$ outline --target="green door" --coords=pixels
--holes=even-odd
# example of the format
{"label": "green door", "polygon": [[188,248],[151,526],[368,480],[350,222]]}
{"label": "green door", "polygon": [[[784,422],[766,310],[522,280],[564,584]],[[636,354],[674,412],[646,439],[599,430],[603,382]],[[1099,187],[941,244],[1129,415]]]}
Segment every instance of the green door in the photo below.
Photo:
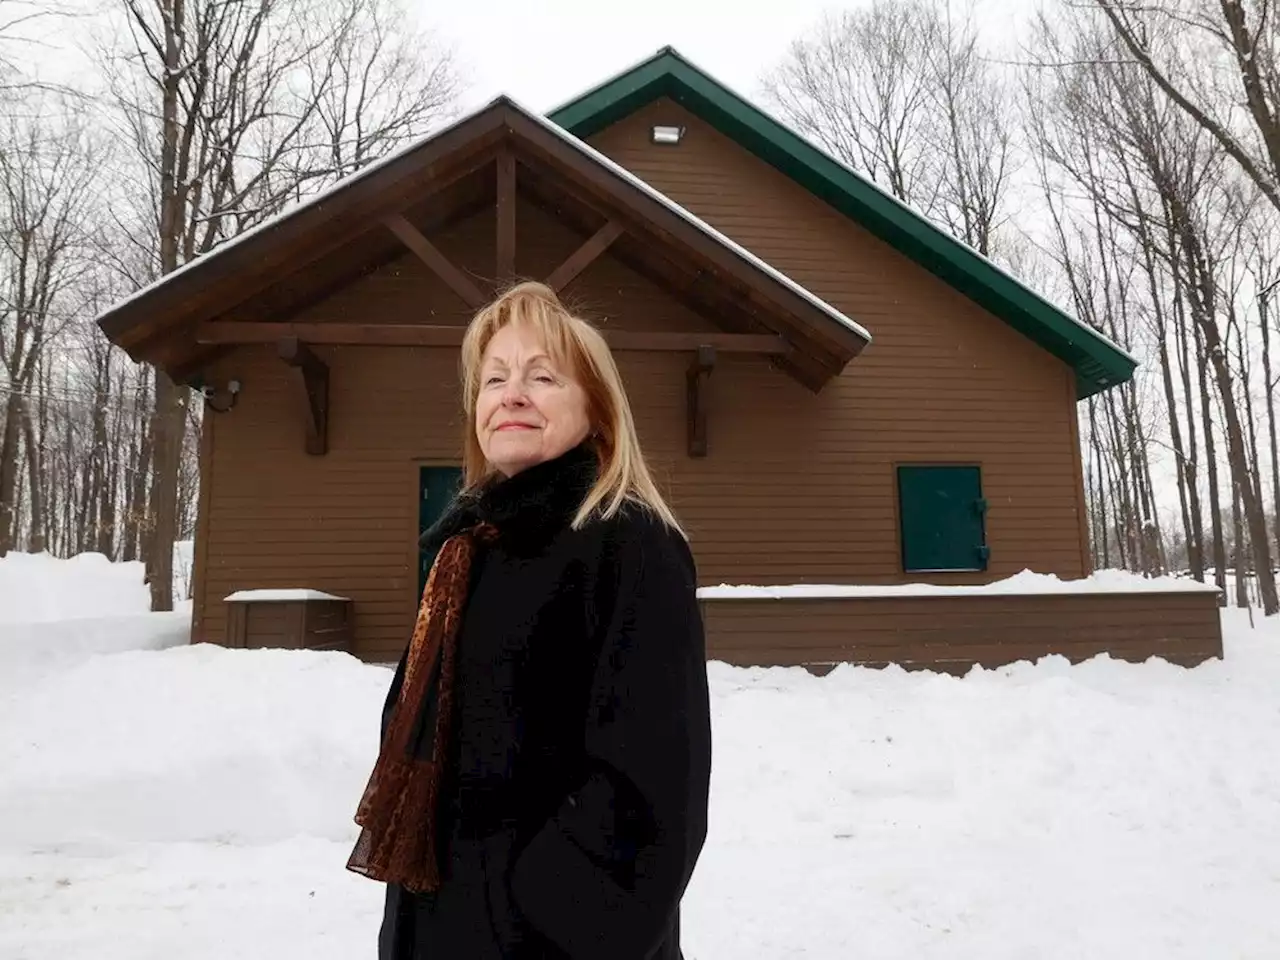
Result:
{"label": "green door", "polygon": [[981,472],[978,466],[900,466],[898,470],[899,504],[903,567],[905,572],[960,571],[982,571],[986,569],[989,553],[985,536],[986,502],[982,495]]}
{"label": "green door", "polygon": [[[462,472],[460,467],[421,466],[420,470],[419,487],[419,536],[431,527],[440,517],[453,499],[461,485]],[[437,551],[420,549],[419,560],[418,596],[421,597]]]}

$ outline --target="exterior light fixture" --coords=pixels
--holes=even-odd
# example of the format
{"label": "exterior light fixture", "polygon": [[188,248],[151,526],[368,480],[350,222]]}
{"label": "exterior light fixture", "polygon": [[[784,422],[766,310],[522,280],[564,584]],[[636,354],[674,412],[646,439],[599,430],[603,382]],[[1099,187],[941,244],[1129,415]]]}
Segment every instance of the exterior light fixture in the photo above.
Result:
{"label": "exterior light fixture", "polygon": [[681,126],[661,125],[655,125],[651,132],[651,141],[656,144],[665,145],[676,145],[680,143],[685,133],[685,128]]}
{"label": "exterior light fixture", "polygon": [[[201,382],[195,387],[203,397],[207,408],[216,413],[226,413],[235,407],[237,398],[243,386],[239,380],[231,379],[221,391],[212,385]],[[219,399],[224,394],[227,398],[224,405],[219,404]]]}

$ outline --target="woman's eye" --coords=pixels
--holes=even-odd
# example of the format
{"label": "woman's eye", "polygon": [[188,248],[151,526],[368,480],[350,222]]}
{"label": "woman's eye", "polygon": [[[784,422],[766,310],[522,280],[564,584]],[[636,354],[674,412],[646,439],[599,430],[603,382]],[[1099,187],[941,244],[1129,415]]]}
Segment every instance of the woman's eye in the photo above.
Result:
{"label": "woman's eye", "polygon": [[535,375],[535,381],[542,383],[554,383],[554,378],[548,374],[543,373]]}
{"label": "woman's eye", "polygon": [[496,376],[489,376],[484,382],[486,386],[496,384],[501,382],[501,378]]}

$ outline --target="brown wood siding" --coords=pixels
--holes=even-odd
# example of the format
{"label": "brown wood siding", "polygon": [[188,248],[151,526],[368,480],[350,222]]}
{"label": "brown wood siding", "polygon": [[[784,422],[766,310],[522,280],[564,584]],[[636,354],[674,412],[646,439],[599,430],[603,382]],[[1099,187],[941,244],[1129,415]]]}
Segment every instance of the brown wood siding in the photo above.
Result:
{"label": "brown wood siding", "polygon": [[[953,459],[980,463],[990,502],[991,576],[999,577],[1025,567],[1073,578],[1087,572],[1087,558],[1071,370],[1064,364],[670,100],[660,100],[596,135],[591,142],[601,151],[871,330],[875,342],[822,397],[807,488],[795,492],[837,500],[847,512],[834,518],[832,543],[844,536],[870,537],[872,554],[842,571],[854,579],[894,580],[897,560],[887,544],[895,497],[886,479],[895,461]],[[659,122],[685,126],[685,139],[675,148],[650,144],[648,131]],[[792,479],[767,472],[755,485],[763,494],[785,495]],[[778,543],[784,552],[804,546]]]}
{"label": "brown wood siding", "polygon": [[[732,146],[698,133],[646,176],[871,328],[877,342],[819,395],[812,394],[759,356],[722,356],[710,378],[709,457],[695,460],[686,456],[686,354],[619,353],[645,450],[693,540],[702,583],[901,582],[894,466],[901,462],[976,462],[982,465],[992,557],[988,574],[930,577],[937,582],[969,582],[1006,576],[1027,568],[1071,578],[1082,572],[1081,523],[1066,367]],[[224,597],[236,589],[310,587],[353,599],[355,653],[373,660],[394,659],[405,645],[416,604],[417,471],[420,465],[457,463],[461,430],[455,351],[434,348],[314,347],[331,368],[329,452],[320,458],[304,454],[302,420],[289,371],[268,347],[242,347],[220,361],[213,376],[240,378],[244,389],[232,413],[206,413],[210,462],[206,470],[195,612],[195,638],[222,641],[226,629]],[[305,321],[465,323],[470,314],[455,294],[409,254],[334,293],[295,317]],[[605,324],[633,330],[711,330],[715,326],[607,255],[593,263],[566,291],[569,301]],[[584,239],[523,202],[517,210],[517,270],[525,276],[544,277]],[[485,283],[494,273],[494,217],[491,209],[432,239],[453,261]],[[723,165],[714,173],[728,201],[703,186],[698,167],[668,170],[674,155]],[[802,618],[790,618],[790,633],[807,635]]]}
{"label": "brown wood siding", "polygon": [[1058,653],[1075,663],[1106,652],[1115,658],[1141,662],[1154,655],[1184,666],[1222,657],[1222,637],[1216,595],[1208,591],[1183,594],[1150,593],[1061,595],[880,597],[827,599],[709,599],[702,602],[707,632],[709,658],[737,665],[818,665],[845,662],[873,665],[930,666],[962,671],[976,664],[990,668]]}

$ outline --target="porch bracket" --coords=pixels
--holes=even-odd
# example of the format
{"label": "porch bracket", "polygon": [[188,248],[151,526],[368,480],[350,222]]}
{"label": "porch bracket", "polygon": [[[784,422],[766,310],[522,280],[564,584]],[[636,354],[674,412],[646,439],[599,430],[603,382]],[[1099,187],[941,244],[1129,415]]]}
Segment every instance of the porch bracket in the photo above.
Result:
{"label": "porch bracket", "polygon": [[295,371],[306,428],[305,449],[308,454],[315,456],[324,455],[327,451],[327,433],[329,406],[329,368],[308,346],[296,337],[286,337],[279,340],[277,349],[279,357]]}
{"label": "porch bracket", "polygon": [[692,458],[705,458],[708,452],[708,413],[709,409],[708,382],[716,361],[716,347],[709,345],[700,345],[697,350],[696,356],[687,373],[688,447],[688,455]]}
{"label": "porch bracket", "polygon": [[624,231],[622,225],[615,220],[609,220],[553,271],[546,280],[546,284],[558,293],[613,244]]}
{"label": "porch bracket", "polygon": [[384,219],[384,223],[392,233],[458,295],[471,309],[479,309],[488,299],[478,286],[459,268],[454,264],[414,226],[399,213]]}

